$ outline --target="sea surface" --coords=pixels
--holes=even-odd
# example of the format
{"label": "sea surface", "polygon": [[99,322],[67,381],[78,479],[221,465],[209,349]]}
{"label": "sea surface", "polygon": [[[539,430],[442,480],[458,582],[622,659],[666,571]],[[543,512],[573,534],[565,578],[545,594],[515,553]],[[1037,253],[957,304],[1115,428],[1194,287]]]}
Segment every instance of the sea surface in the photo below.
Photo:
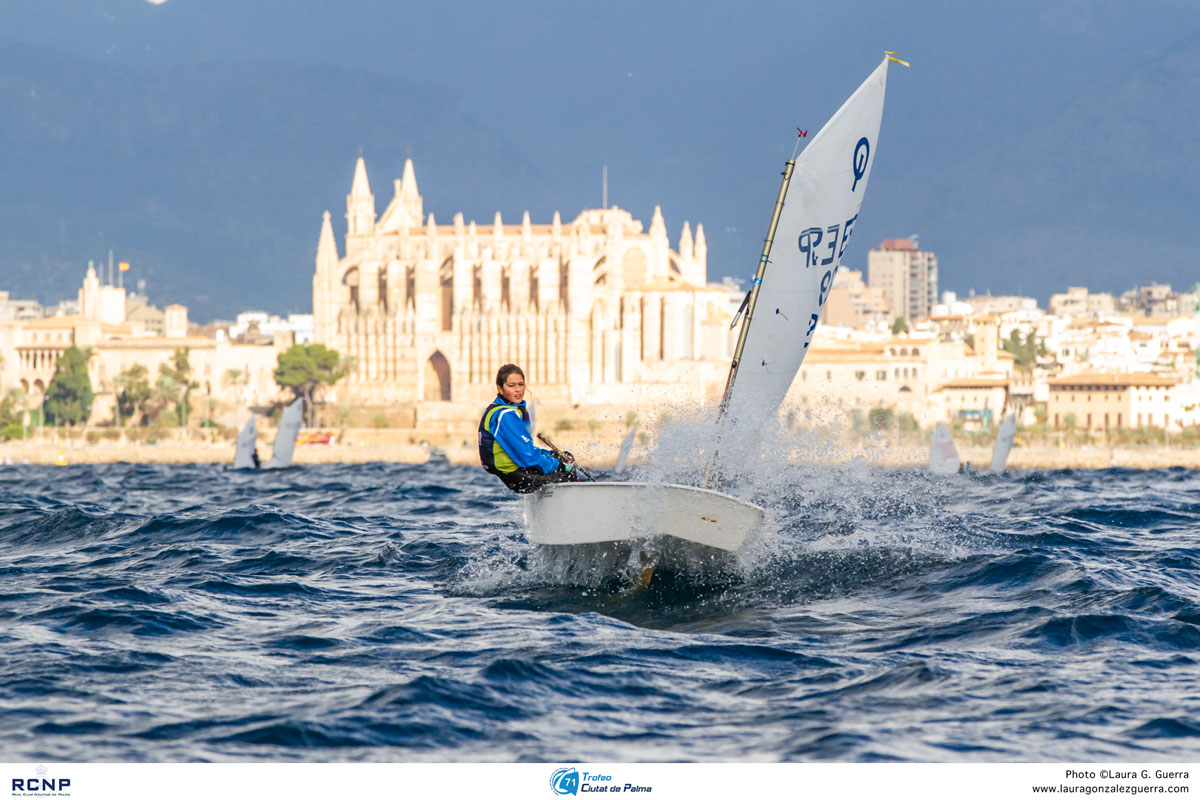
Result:
{"label": "sea surface", "polygon": [[787,465],[742,494],[767,508],[771,526],[744,557],[739,574],[711,580],[656,576],[645,589],[561,563],[523,540],[522,501],[477,467],[378,464],[234,472],[210,465],[0,466],[0,761],[215,761],[1190,761],[1200,757],[1200,475],[1184,470],[1019,472],[953,479],[855,464],[839,468]]}

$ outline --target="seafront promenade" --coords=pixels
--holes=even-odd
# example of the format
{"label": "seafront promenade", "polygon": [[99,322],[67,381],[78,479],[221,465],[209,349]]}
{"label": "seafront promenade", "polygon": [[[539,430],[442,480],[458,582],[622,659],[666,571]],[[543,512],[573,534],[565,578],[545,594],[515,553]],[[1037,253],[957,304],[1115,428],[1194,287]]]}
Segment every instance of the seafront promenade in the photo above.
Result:
{"label": "seafront promenade", "polygon": [[[55,464],[61,454],[67,465],[114,463],[233,463],[234,447],[233,442],[167,441],[156,443],[64,441],[14,441],[0,443],[0,470],[6,464]],[[1016,446],[1009,457],[1008,468],[1018,470],[1095,469],[1121,468],[1152,469],[1175,467],[1200,469],[1200,447],[1089,446],[1085,447]],[[294,462],[298,465],[313,464],[387,462],[404,463],[425,463],[432,449],[428,445],[375,441],[361,435],[357,441],[333,444],[303,444],[296,447]],[[788,461],[838,464],[855,461],[887,468],[920,468],[928,463],[928,446],[908,443],[854,441],[835,446],[821,446],[816,453],[797,446],[791,453]],[[614,437],[603,443],[585,443],[587,432],[576,432],[562,443],[576,454],[581,463],[599,468],[610,467],[616,463],[620,438]],[[437,445],[452,464],[478,465],[478,456],[474,442],[458,442]],[[959,447],[960,456],[976,468],[987,466],[991,457],[991,448]],[[638,443],[631,452],[631,464],[645,460],[650,444]],[[269,439],[258,447],[265,460],[271,452]]]}

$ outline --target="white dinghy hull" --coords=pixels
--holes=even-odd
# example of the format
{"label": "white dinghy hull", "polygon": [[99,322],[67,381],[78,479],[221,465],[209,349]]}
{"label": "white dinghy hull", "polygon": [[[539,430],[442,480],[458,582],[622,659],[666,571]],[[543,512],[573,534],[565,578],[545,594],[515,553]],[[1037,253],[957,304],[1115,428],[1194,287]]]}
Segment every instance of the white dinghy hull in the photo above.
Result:
{"label": "white dinghy hull", "polygon": [[637,541],[658,537],[668,537],[729,552],[737,551],[762,524],[764,513],[762,508],[713,490],[675,484],[608,482],[550,484],[525,498],[525,516],[528,541],[542,545],[575,545]]}

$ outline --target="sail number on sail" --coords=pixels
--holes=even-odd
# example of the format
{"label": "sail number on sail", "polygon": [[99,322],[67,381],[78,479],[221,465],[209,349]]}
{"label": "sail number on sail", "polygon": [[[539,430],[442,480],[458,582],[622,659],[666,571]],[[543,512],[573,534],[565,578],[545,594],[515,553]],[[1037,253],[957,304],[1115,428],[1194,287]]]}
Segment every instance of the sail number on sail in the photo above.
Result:
{"label": "sail number on sail", "polygon": [[[833,265],[831,269],[826,271],[821,277],[816,313],[811,314],[804,344],[804,350],[808,348],[817,325],[820,311],[823,307],[831,289],[843,255],[857,219],[857,213],[843,224],[839,223],[826,227],[811,227],[804,230],[798,237],[798,245],[803,256],[806,269],[820,264],[822,266]],[[822,256],[822,250],[827,250],[829,254]]]}
{"label": "sail number on sail", "polygon": [[[805,229],[798,237],[799,250],[804,254],[806,268],[816,266],[818,262],[822,265],[829,265],[836,260],[840,263],[857,218],[857,214],[843,224],[837,223],[826,228],[812,227]],[[823,241],[827,242],[823,248],[829,251],[827,256],[821,258],[820,246]],[[840,247],[838,236],[841,231]]]}

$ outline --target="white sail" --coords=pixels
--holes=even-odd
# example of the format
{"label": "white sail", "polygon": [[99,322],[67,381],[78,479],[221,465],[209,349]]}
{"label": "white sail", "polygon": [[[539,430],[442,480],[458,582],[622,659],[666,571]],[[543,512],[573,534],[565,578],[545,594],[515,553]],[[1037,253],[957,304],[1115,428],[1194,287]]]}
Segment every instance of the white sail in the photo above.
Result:
{"label": "white sail", "polygon": [[272,458],[264,468],[279,468],[291,466],[303,415],[303,398],[298,398],[286,408],[281,416],[273,448]]}
{"label": "white sail", "polygon": [[625,473],[627,469],[628,456],[632,446],[637,428],[636,423],[625,436],[620,447],[619,453],[614,472],[619,475]]}
{"label": "white sail", "polygon": [[[737,370],[723,405],[725,424],[736,425],[741,435],[774,417],[800,367],[856,223],[875,154],[882,113],[888,63],[886,58],[816,135],[797,161],[787,163],[792,173],[781,213],[772,219],[774,247],[759,287],[751,321],[747,320]],[[762,524],[764,509],[717,490],[673,484],[581,482],[549,485],[526,497],[526,520],[528,541],[547,546],[572,546],[656,538],[735,553]],[[725,436],[705,478],[706,485],[714,472],[725,479],[751,457],[751,448],[758,446],[757,436]]]}
{"label": "white sail", "polygon": [[814,137],[796,161],[768,263],[759,291],[727,411],[730,420],[742,426],[774,418],[802,363],[856,223],[874,160],[883,108],[888,62],[887,57]]}
{"label": "white sail", "polygon": [[1005,470],[1008,457],[1013,445],[1017,426],[1017,421],[1015,415],[1009,415],[1003,419],[998,429],[997,437],[994,446],[990,468],[991,472],[1000,472]]}
{"label": "white sail", "polygon": [[950,431],[944,423],[938,423],[931,440],[929,469],[932,473],[938,475],[949,475],[957,473],[961,464],[960,458]]}
{"label": "white sail", "polygon": [[233,465],[234,469],[247,469],[256,467],[252,455],[256,446],[257,431],[256,430],[256,418],[252,414],[248,421],[239,433],[236,444],[235,460]]}

